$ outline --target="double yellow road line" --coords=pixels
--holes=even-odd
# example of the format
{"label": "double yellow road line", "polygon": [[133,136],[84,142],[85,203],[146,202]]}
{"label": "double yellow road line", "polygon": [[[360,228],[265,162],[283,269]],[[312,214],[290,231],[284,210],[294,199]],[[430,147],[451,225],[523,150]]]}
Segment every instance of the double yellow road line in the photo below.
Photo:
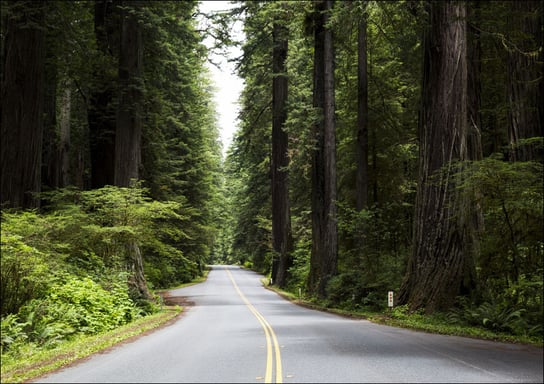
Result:
{"label": "double yellow road line", "polygon": [[[270,325],[267,321],[249,301],[239,288],[234,279],[229,269],[226,269],[228,275],[235,289],[246,305],[258,320],[265,332],[267,347],[267,361],[265,375],[265,383],[273,383],[272,379],[273,361],[275,355],[276,379],[275,383],[282,383],[282,368],[280,348],[275,333]],[[273,347],[275,352],[273,354]]]}

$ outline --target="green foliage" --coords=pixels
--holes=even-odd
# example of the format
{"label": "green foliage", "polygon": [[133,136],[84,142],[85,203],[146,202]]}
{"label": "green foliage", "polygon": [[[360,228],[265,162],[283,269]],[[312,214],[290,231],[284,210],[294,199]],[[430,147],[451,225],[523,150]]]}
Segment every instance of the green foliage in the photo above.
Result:
{"label": "green foliage", "polygon": [[376,206],[358,211],[340,203],[339,216],[339,236],[344,240],[341,245],[340,252],[341,257],[338,276],[331,280],[328,289],[328,298],[332,304],[345,308],[357,309],[380,310],[386,306],[386,296],[388,291],[398,289],[403,273],[403,266],[408,256],[410,241],[409,237],[410,215],[410,206],[390,203],[382,206]]}
{"label": "green foliage", "polygon": [[41,299],[35,299],[23,306],[17,315],[11,314],[2,319],[2,350],[15,349],[21,346],[23,342],[35,344],[39,347],[49,348],[78,334],[95,334],[110,330],[132,321],[141,316],[141,310],[137,308],[128,295],[126,283],[118,282],[107,290],[89,278],[82,279],[71,276],[62,282],[57,282],[51,285],[46,296]]}
{"label": "green foliage", "polygon": [[60,238],[53,240],[50,235],[55,229],[56,221],[47,219],[32,211],[19,213],[3,212],[2,217],[1,256],[0,260],[1,286],[0,296],[2,316],[11,313],[17,313],[18,309],[33,298],[42,297],[45,293],[51,278],[51,269],[58,268],[59,257],[65,249],[65,245]]}
{"label": "green foliage", "polygon": [[542,322],[542,279],[544,247],[542,236],[544,231],[543,208],[544,195],[543,188],[543,164],[535,162],[507,162],[502,160],[500,156],[491,157],[464,165],[458,176],[463,182],[460,188],[481,210],[484,224],[478,234],[481,251],[476,260],[478,279],[481,285],[479,296],[487,302],[499,303],[501,307],[520,309],[523,318],[534,325]]}
{"label": "green foliage", "polygon": [[[144,258],[157,285],[190,280],[198,274],[196,262],[188,259],[172,243],[188,237],[181,228],[171,224],[186,221],[185,209],[180,203],[155,201],[148,198],[146,190],[137,185],[131,188],[106,187],[84,192],[73,187],[43,194],[44,212],[2,212],[2,308],[3,350],[12,349],[23,344],[33,343],[39,347],[51,347],[78,334],[94,334],[106,331],[127,323],[144,314],[156,311],[156,307],[150,302],[134,302],[129,298],[127,268],[129,262],[126,244],[135,241],[144,251]],[[168,273],[159,268],[166,268]]]}
{"label": "green foliage", "polygon": [[451,311],[448,315],[448,319],[453,323],[477,326],[483,327],[498,332],[508,332],[508,333],[534,336],[538,335],[542,338],[542,324],[530,327],[524,319],[525,309],[518,309],[506,306],[505,303],[497,302],[485,302],[477,306],[474,306],[464,299],[461,307]]}
{"label": "green foliage", "polygon": [[[307,281],[309,273],[309,264],[311,252],[311,234],[305,233],[307,234],[301,234],[295,238],[297,238],[292,255],[293,257],[293,265],[288,271],[290,278],[288,286],[291,291],[298,294],[298,289],[305,291],[306,289]],[[296,225],[294,227],[296,230]]]}
{"label": "green foliage", "polygon": [[10,314],[2,318],[1,323],[0,333],[1,341],[1,354],[2,353],[10,348],[17,348],[17,345],[24,343],[28,339],[28,335],[24,331],[25,326],[26,324],[19,321],[19,317],[14,314]]}

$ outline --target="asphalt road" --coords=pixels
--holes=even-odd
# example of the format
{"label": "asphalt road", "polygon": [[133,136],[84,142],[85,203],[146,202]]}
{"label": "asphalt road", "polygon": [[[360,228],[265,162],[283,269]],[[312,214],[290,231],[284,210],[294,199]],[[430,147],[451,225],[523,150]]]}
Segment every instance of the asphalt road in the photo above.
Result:
{"label": "asphalt road", "polygon": [[448,336],[434,335],[375,324],[364,320],[354,320],[303,308],[286,301],[273,292],[261,287],[260,275],[232,266],[214,266],[205,283],[173,291],[173,295],[185,296],[194,303],[177,322],[127,344],[121,345],[105,353],[99,354],[54,374],[40,378],[39,382],[108,382],[162,382],[221,382],[276,383],[393,382],[543,382],[543,350],[539,348]]}

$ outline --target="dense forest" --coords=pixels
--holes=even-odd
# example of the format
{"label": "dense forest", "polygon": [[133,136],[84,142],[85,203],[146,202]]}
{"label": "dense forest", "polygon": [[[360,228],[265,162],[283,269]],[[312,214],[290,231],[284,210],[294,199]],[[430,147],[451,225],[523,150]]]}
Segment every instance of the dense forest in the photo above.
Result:
{"label": "dense forest", "polygon": [[[203,274],[208,263],[240,264],[269,276],[274,285],[332,307],[381,311],[387,306],[387,291],[395,291],[395,305],[414,313],[450,313],[450,320],[513,333],[543,336],[543,214],[544,110],[543,60],[544,10],[540,1],[239,1],[231,11],[201,15],[197,1],[101,0],[69,1],[1,1],[1,229],[2,233],[1,286],[2,354],[24,344],[51,347],[79,333],[100,333],[160,309],[156,291],[188,282]],[[235,59],[237,74],[244,80],[238,130],[223,159],[204,39],[212,35],[217,49],[239,44],[244,54]],[[233,22],[242,20],[246,39],[237,42],[231,34]],[[201,30],[196,18],[207,17],[211,27]]]}

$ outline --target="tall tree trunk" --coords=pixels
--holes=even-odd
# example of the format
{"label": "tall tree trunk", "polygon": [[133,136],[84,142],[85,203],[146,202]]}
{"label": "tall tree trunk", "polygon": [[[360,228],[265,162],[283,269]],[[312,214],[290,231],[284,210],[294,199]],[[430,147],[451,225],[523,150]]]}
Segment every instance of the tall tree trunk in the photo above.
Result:
{"label": "tall tree trunk", "polygon": [[457,295],[461,292],[471,256],[466,247],[466,207],[455,187],[453,177],[454,167],[451,162],[467,159],[467,85],[466,4],[462,2],[444,1],[430,3],[430,25],[424,41],[425,53],[424,58],[423,101],[419,135],[420,141],[419,179],[415,211],[413,250],[399,296],[399,303],[408,303],[411,309],[423,308],[428,312],[447,308],[452,305]]}
{"label": "tall tree trunk", "polygon": [[[69,158],[70,132],[71,94],[71,88],[68,80],[58,82],[56,73],[50,73],[51,78],[48,79],[47,94],[45,99],[46,104],[45,122],[43,144],[42,171],[42,185],[53,189],[65,187],[69,184],[69,169],[70,165]],[[61,92],[60,99],[60,106],[57,105],[57,93]],[[59,112],[57,117],[57,108],[58,106]],[[60,92],[58,89],[60,85]]]}
{"label": "tall tree trunk", "polygon": [[[139,170],[141,162],[142,108],[142,89],[143,57],[142,33],[138,19],[138,13],[141,3],[137,1],[121,2],[122,9],[121,14],[119,69],[120,91],[115,138],[115,168],[114,181],[116,186],[129,187],[132,181],[139,179]],[[131,238],[127,245],[127,260],[130,274],[129,287],[134,297],[139,298],[150,299],[151,295],[148,291],[143,269],[143,259],[136,238]]]}
{"label": "tall tree trunk", "polygon": [[139,2],[134,1],[130,2],[123,2],[123,6],[129,8],[123,8],[121,18],[121,34],[119,64],[120,95],[117,116],[115,148],[115,174],[114,181],[117,186],[128,187],[133,179],[139,179],[139,171],[141,160],[142,110],[142,65],[143,53],[142,34],[135,11],[139,10]]}
{"label": "tall tree trunk", "polygon": [[41,190],[41,166],[43,131],[45,64],[45,4],[42,0],[23,4],[11,3],[14,13],[9,17],[5,40],[4,67],[1,89],[1,179],[0,202],[3,207],[15,207],[30,208],[39,206],[39,199],[32,194]]}
{"label": "tall tree trunk", "polygon": [[523,143],[524,139],[544,136],[543,124],[541,120],[542,110],[542,91],[543,75],[542,62],[538,63],[538,56],[542,57],[542,40],[538,41],[542,34],[542,5],[540,1],[524,0],[510,2],[511,10],[509,17],[510,28],[514,31],[521,31],[523,35],[521,39],[510,38],[517,43],[510,49],[508,59],[508,89],[509,119],[508,134],[510,149],[510,161],[516,161],[543,160],[543,150],[534,144]]}
{"label": "tall tree trunk", "polygon": [[[53,60],[54,56],[52,45],[46,45],[46,52],[45,78],[44,105],[44,122],[42,152],[42,171],[41,178],[42,188],[49,188],[54,189],[59,187],[58,172],[57,145],[58,141],[57,126],[57,91],[58,73],[56,64]],[[49,38],[46,35],[46,40]]]}
{"label": "tall tree trunk", "polygon": [[71,86],[69,81],[66,80],[62,83],[63,87],[61,98],[59,121],[59,126],[60,130],[59,135],[58,156],[59,162],[59,187],[67,187],[70,183],[70,144],[71,122],[71,100],[72,102]]}
{"label": "tall tree trunk", "polygon": [[272,280],[280,287],[284,287],[288,279],[288,270],[292,264],[292,258],[291,254],[293,244],[291,230],[290,205],[289,198],[288,172],[287,168],[289,164],[288,149],[288,135],[284,128],[287,117],[287,111],[286,107],[288,94],[288,81],[286,73],[286,61],[288,49],[287,28],[278,21],[273,26],[273,98],[272,147],[272,160],[271,164],[272,182],[272,241],[275,254],[272,269]]}
{"label": "tall tree trunk", "polygon": [[327,283],[336,272],[338,247],[337,234],[336,179],[336,161],[334,87],[334,60],[332,32],[327,25],[333,2],[327,0],[315,2],[315,38],[314,61],[314,107],[323,114],[314,125],[314,135],[316,142],[316,147],[313,152],[312,171],[312,251],[310,261],[310,271],[308,279],[309,291],[325,298]]}
{"label": "tall tree trunk", "polygon": [[[467,99],[467,114],[468,118],[467,127],[467,159],[473,161],[483,160],[483,152],[481,130],[482,126],[481,119],[481,53],[480,30],[480,1],[472,1],[467,3]],[[473,264],[480,253],[480,237],[484,230],[484,217],[482,208],[480,204],[482,193],[477,186],[475,186],[473,202],[468,206],[470,218],[467,223],[470,242],[469,246],[473,253],[473,257],[469,258],[467,265],[467,269],[464,274],[467,282],[472,281],[468,286],[476,285],[475,266]]]}
{"label": "tall tree trunk", "polygon": [[358,99],[357,122],[357,164],[356,187],[356,207],[358,211],[367,208],[368,204],[368,150],[368,84],[367,61],[367,15],[365,9],[360,21],[358,28]]}
{"label": "tall tree trunk", "polygon": [[[310,266],[308,278],[308,290],[312,293],[317,293],[319,284],[322,274],[322,265],[321,261],[323,252],[322,246],[324,213],[324,177],[323,173],[324,167],[324,142],[323,137],[324,123],[322,115],[319,115],[312,128],[312,132],[315,142],[315,147],[312,153],[312,172],[311,176],[312,190],[312,211],[311,215],[312,225],[312,245],[310,261]],[[325,6],[324,1],[318,1],[314,3],[314,56],[313,79],[313,105],[318,114],[323,114],[324,93],[324,67],[323,63],[324,53],[324,26],[322,16]]]}
{"label": "tall tree trunk", "polygon": [[[94,76],[95,84],[91,93],[88,114],[88,120],[90,140],[91,182],[91,188],[100,188],[106,185],[114,185],[115,125],[115,111],[113,105],[114,86],[116,79],[107,75],[107,71],[102,67],[94,68]],[[94,5],[94,27],[97,46],[104,58],[113,59],[117,53],[116,43],[119,27],[116,17],[116,9],[118,1],[97,0]]]}
{"label": "tall tree trunk", "polygon": [[467,76],[468,86],[467,90],[468,100],[467,110],[468,116],[467,138],[468,160],[482,160],[483,154],[481,132],[481,77],[481,51],[479,22],[480,18],[480,5],[479,1],[472,1],[467,4],[468,19],[471,21],[468,25],[467,48]]}

